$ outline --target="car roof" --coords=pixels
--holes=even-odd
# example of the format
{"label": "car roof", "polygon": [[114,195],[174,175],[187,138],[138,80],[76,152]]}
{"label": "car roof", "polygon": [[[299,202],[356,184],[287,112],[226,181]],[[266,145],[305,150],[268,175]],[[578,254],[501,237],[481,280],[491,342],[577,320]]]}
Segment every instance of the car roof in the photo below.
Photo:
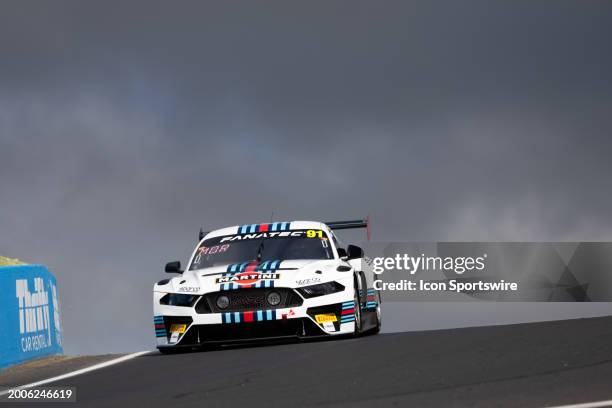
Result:
{"label": "car roof", "polygon": [[277,232],[308,229],[321,229],[329,232],[329,228],[324,223],[316,221],[288,221],[286,222],[275,222],[256,224],[246,224],[233,226],[219,229],[208,232],[203,239],[204,240],[220,236],[252,233],[271,232]]}

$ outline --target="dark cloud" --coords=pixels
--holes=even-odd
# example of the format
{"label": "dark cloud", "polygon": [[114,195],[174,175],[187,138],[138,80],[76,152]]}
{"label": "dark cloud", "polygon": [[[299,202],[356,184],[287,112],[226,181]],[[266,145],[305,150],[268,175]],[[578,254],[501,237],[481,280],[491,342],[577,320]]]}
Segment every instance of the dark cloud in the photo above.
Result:
{"label": "dark cloud", "polygon": [[0,249],[4,254],[50,265],[60,279],[68,352],[98,352],[150,347],[150,291],[166,260],[187,258],[201,224],[208,228],[267,220],[273,210],[277,219],[340,219],[373,214],[375,238],[382,240],[610,240],[612,198],[606,176],[611,173],[612,61],[608,43],[612,35],[612,7],[604,2],[509,3],[471,2],[322,2],[293,3],[281,2],[126,2],[118,3],[49,2],[4,2],[0,8],[0,181],[3,189],[0,198]]}

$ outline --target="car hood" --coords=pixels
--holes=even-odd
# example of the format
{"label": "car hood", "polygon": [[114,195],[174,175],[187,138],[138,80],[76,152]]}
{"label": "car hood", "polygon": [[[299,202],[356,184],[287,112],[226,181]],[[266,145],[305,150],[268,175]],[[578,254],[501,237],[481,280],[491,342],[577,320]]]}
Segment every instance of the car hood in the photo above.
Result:
{"label": "car hood", "polygon": [[231,265],[225,265],[184,272],[181,276],[173,278],[165,286],[156,286],[156,290],[172,292],[201,294],[226,289],[234,289],[256,287],[297,287],[326,281],[324,272],[335,270],[338,265],[338,260],[286,260],[273,265],[261,263],[255,271],[243,271],[229,272]]}

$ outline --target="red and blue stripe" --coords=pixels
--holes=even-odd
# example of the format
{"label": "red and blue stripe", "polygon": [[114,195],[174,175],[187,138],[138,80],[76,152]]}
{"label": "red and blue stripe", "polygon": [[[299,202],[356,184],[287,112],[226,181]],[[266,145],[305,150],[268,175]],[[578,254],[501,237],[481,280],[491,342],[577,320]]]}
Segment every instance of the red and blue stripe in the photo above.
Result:
{"label": "red and blue stripe", "polygon": [[273,271],[279,269],[280,267],[281,260],[271,260],[258,263],[255,261],[247,262],[232,264],[228,265],[226,273],[230,275],[224,275],[226,276],[230,276],[237,273],[251,271]]}
{"label": "red and blue stripe", "polygon": [[277,320],[276,310],[258,310],[256,311],[232,312],[227,312],[223,313],[223,318],[222,320],[224,324],[257,322]]}
{"label": "red and blue stripe", "polygon": [[368,289],[367,292],[367,297],[365,307],[365,309],[373,309],[377,307],[378,305],[375,289]]}
{"label": "red and blue stripe", "polygon": [[275,223],[255,224],[249,224],[243,225],[238,228],[238,233],[241,234],[257,233],[268,232],[281,232],[290,230],[290,222],[273,222]]}
{"label": "red and blue stripe", "polygon": [[355,305],[354,301],[350,301],[346,302],[343,302],[342,305],[340,324],[345,323],[354,322],[355,320]]}
{"label": "red and blue stripe", "polygon": [[154,316],[154,325],[156,336],[157,337],[166,337],[167,335],[163,316],[159,315],[161,316]]}
{"label": "red and blue stripe", "polygon": [[[247,272],[272,272],[278,270],[282,261],[280,260],[271,260],[260,263],[254,261],[228,265],[226,273],[222,276],[227,277],[240,273]],[[221,290],[232,290],[244,288],[269,288],[274,287],[274,280],[261,280],[253,284],[241,285],[234,282],[221,284]]]}

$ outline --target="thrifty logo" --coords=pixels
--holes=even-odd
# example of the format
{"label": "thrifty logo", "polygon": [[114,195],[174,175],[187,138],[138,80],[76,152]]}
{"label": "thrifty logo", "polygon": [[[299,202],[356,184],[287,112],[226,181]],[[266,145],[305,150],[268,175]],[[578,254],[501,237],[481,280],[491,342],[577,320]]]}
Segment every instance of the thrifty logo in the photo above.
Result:
{"label": "thrifty logo", "polygon": [[52,346],[49,307],[49,297],[48,292],[44,290],[44,280],[38,277],[34,279],[34,292],[30,292],[27,279],[16,280],[16,295],[19,305],[19,317],[21,340],[21,347],[23,352],[35,351]]}

